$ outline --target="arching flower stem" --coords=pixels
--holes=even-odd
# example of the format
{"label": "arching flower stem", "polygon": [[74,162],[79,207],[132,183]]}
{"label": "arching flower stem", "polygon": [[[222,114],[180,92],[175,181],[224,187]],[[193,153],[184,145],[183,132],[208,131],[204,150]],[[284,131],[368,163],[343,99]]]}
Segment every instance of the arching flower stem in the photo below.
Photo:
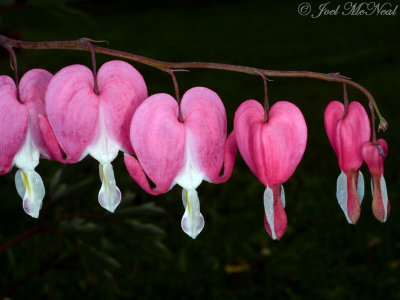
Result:
{"label": "arching flower stem", "polygon": [[173,70],[169,69],[164,70],[172,77],[174,88],[176,99],[178,103],[179,108],[179,112],[178,117],[179,122],[183,122],[183,117],[181,112],[180,101],[180,96],[178,83],[175,75]]}
{"label": "arching flower stem", "polygon": [[154,67],[164,71],[168,69],[172,71],[176,69],[186,69],[197,68],[221,70],[237,72],[255,75],[263,74],[264,76],[271,77],[302,78],[309,78],[346,84],[355,88],[362,92],[373,106],[376,113],[380,120],[379,129],[386,131],[388,125],[387,121],[382,117],[375,100],[371,93],[365,87],[338,73],[323,73],[304,71],[291,71],[269,70],[245,66],[207,62],[166,62],[130,53],[98,46],[94,45],[89,46],[87,42],[88,38],[82,38],[77,40],[65,41],[54,41],[30,42],[12,39],[0,34],[0,46],[25,49],[63,49],[76,50],[91,51],[91,47],[94,52],[130,60]]}
{"label": "arching flower stem", "polygon": [[91,55],[92,63],[92,69],[94,80],[94,93],[97,95],[101,94],[99,92],[97,77],[97,71],[96,62],[95,51],[91,42],[91,40],[87,39],[85,39],[89,47]]}
{"label": "arching flower stem", "polygon": [[375,126],[375,117],[374,108],[372,104],[370,103],[369,102],[369,106],[371,114],[371,121],[372,135],[371,139],[373,144],[378,145],[377,140]]}
{"label": "arching flower stem", "polygon": [[2,44],[4,43],[0,44],[9,52],[10,56],[10,61],[11,67],[14,71],[14,77],[16,86],[17,94],[17,99],[21,104],[22,102],[20,97],[19,84],[18,67],[16,55],[14,50],[13,47],[8,44]]}
{"label": "arching flower stem", "polygon": [[348,99],[347,88],[345,83],[343,83],[343,94],[344,110],[344,116],[346,116],[348,111],[348,106],[349,104]]}
{"label": "arching flower stem", "polygon": [[259,73],[263,81],[264,91],[264,123],[267,123],[269,119],[269,107],[268,92],[267,83],[267,79],[263,73]]}

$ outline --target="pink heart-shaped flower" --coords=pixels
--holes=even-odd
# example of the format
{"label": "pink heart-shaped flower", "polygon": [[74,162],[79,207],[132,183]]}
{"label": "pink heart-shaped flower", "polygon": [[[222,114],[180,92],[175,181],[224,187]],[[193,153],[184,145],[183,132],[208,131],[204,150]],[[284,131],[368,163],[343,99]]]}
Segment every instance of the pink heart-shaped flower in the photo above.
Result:
{"label": "pink heart-shaped flower", "polygon": [[[233,134],[226,141],[226,114],[222,102],[216,93],[206,88],[196,87],[187,91],[182,98],[181,107],[183,122],[178,121],[179,107],[174,98],[167,94],[158,94],[151,96],[139,106],[134,115],[131,125],[131,142],[138,159],[125,154],[125,161],[128,171],[133,178],[144,190],[155,195],[164,193],[171,189],[176,183],[183,187],[183,200],[185,208],[185,214],[182,220],[182,229],[194,239],[204,226],[204,220],[200,213],[199,201],[195,190],[203,179],[215,183],[225,182],[229,177],[232,171],[236,152],[236,146]],[[151,188],[145,175],[154,183],[155,187]],[[224,175],[218,175],[224,163]]]}
{"label": "pink heart-shaped flower", "polygon": [[79,161],[88,154],[100,162],[99,171],[102,183],[102,187],[99,193],[99,204],[113,213],[121,198],[121,193],[116,185],[113,170],[111,163],[117,155],[119,150],[127,152],[133,152],[129,137],[130,123],[134,112],[138,106],[147,96],[147,88],[141,74],[128,63],[121,61],[109,61],[100,68],[97,75],[99,94],[94,93],[94,78],[91,70],[81,65],[73,65],[62,69],[54,76],[49,85],[46,95],[46,110],[48,117],[48,122],[44,117],[40,117],[40,127],[46,138],[47,144],[56,159],[63,162],[72,163]]}
{"label": "pink heart-shaped flower", "polygon": [[386,184],[384,176],[384,161],[387,155],[388,151],[388,146],[385,140],[379,139],[375,145],[369,141],[363,144],[362,151],[362,155],[369,169],[371,176],[371,188],[373,197],[372,206],[373,213],[376,218],[382,223],[386,222],[390,212],[390,202],[389,202]]}
{"label": "pink heart-shaped flower", "polygon": [[15,182],[18,193],[23,200],[23,207],[26,213],[33,217],[37,218],[40,210],[45,193],[43,182],[40,176],[34,169],[39,163],[40,155],[49,158],[50,152],[39,129],[38,120],[38,114],[45,115],[44,100],[46,90],[52,75],[45,70],[39,69],[33,69],[24,74],[19,84],[19,101],[17,98],[17,89],[13,80],[6,76],[0,76],[0,174],[9,172],[14,164],[18,167],[15,177]]}
{"label": "pink heart-shaped flower", "polygon": [[10,172],[12,168],[14,156],[15,156],[25,142],[29,116],[27,111],[23,104],[20,103],[17,99],[17,90],[14,82],[10,77],[2,75],[4,76],[0,76],[0,154],[0,175]]}
{"label": "pink heart-shaped flower", "polygon": [[363,161],[361,150],[364,143],[370,139],[370,131],[369,120],[366,111],[360,103],[356,102],[351,102],[348,106],[348,110],[345,116],[344,105],[337,101],[331,101],[328,105],[325,111],[324,118],[325,128],[330,142],[338,158],[339,167],[342,171],[337,180],[337,199],[340,206],[345,214],[347,220],[350,224],[354,224],[358,221],[361,211],[360,207],[364,193],[364,182],[362,173],[359,170]]}
{"label": "pink heart-shaped flower", "polygon": [[269,112],[269,119],[267,123],[264,122],[264,109],[261,104],[254,100],[248,100],[240,105],[235,114],[234,123],[234,130],[239,151],[246,163],[252,171],[267,188],[264,194],[265,220],[265,227],[270,236],[274,239],[279,239],[285,232],[287,225],[286,215],[284,209],[284,193],[281,185],[290,178],[300,161],[304,153],[307,139],[307,127],[303,116],[299,109],[293,104],[289,102],[283,101],[275,103],[271,108]]}

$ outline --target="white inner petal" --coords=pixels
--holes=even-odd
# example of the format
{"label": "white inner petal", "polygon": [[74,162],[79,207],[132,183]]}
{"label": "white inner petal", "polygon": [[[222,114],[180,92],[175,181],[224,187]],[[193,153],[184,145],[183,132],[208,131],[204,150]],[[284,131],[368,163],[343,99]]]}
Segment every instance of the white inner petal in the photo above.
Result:
{"label": "white inner petal", "polygon": [[267,186],[267,187],[264,193],[264,206],[265,214],[266,218],[271,230],[272,239],[276,240],[276,237],[274,225],[274,211],[273,204],[274,200],[273,193],[272,189]]}
{"label": "white inner petal", "polygon": [[200,184],[205,177],[198,166],[196,162],[196,155],[192,153],[191,145],[195,144],[188,133],[188,130],[186,130],[185,155],[184,161],[184,165],[180,172],[174,180],[172,187],[176,183],[180,185],[183,188],[189,190],[195,190]]}
{"label": "white inner petal", "polygon": [[113,169],[112,165],[109,163],[103,164],[99,163],[99,171],[100,177],[102,184],[100,191],[99,190],[98,200],[101,206],[110,212],[114,212],[117,207],[121,201],[121,193],[119,189],[116,185]]}
{"label": "white inner petal", "polygon": [[31,138],[30,129],[28,126],[26,138],[24,143],[20,150],[19,150],[15,156],[13,161],[16,166],[21,169],[28,170],[33,170],[39,163],[40,154],[39,150],[33,143],[32,139]]}
{"label": "white inner petal", "polygon": [[106,129],[103,115],[103,111],[101,103],[99,106],[99,118],[98,122],[99,130],[99,134],[97,140],[93,144],[88,147],[88,153],[94,158],[101,163],[105,164],[110,163],[117,157],[119,149],[120,149],[120,145],[109,136]]}
{"label": "white inner petal", "polygon": [[203,230],[204,226],[204,219],[200,211],[200,204],[197,192],[196,190],[190,190],[182,189],[182,199],[185,210],[184,214],[181,221],[181,226],[183,231],[191,237],[195,239],[199,233]]}
{"label": "white inner petal", "polygon": [[363,175],[361,171],[359,171],[358,179],[357,184],[357,193],[359,200],[361,206],[362,201],[364,196],[365,190],[364,178]]}
{"label": "white inner petal", "polygon": [[283,207],[284,209],[286,204],[285,199],[285,195],[283,185],[281,185],[281,200]]}
{"label": "white inner petal", "polygon": [[33,170],[18,170],[15,175],[15,183],[18,193],[23,200],[23,208],[26,213],[35,218],[39,217],[39,212],[42,206],[42,201],[45,195],[45,191],[43,182],[39,174]]}
{"label": "white inner petal", "polygon": [[386,222],[387,218],[388,210],[387,212],[388,204],[388,199],[387,188],[385,180],[383,175],[381,175],[380,180],[381,194],[383,202],[384,209],[385,215],[383,221],[384,222]]}
{"label": "white inner petal", "polygon": [[347,200],[348,196],[347,187],[347,177],[346,175],[342,170],[337,180],[337,185],[336,196],[339,204],[344,213],[347,220],[351,225],[352,223],[348,216],[347,209]]}

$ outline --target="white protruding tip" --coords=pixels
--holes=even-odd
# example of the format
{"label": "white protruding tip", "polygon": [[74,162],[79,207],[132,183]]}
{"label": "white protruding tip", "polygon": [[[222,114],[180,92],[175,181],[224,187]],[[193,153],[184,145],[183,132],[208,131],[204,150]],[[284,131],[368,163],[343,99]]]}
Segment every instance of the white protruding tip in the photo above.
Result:
{"label": "white protruding tip", "polygon": [[43,182],[41,177],[36,171],[32,170],[17,170],[15,177],[15,183],[17,191],[19,195],[23,200],[23,208],[25,212],[29,215],[34,218],[38,218],[40,210],[42,206],[42,201],[45,195],[45,191]]}
{"label": "white protruding tip", "polygon": [[[274,222],[274,210],[273,206],[274,200],[273,193],[272,189],[267,186],[267,187],[264,192],[264,206],[265,214],[266,218],[271,230],[271,238],[274,240],[278,239],[276,237]],[[282,189],[281,195],[284,194]],[[282,205],[284,202],[283,200]]]}
{"label": "white protruding tip", "polygon": [[285,194],[284,189],[282,184],[281,186],[281,202],[283,206],[284,209],[286,204],[285,198]]}
{"label": "white protruding tip", "polygon": [[197,191],[193,189],[188,190],[184,189],[182,191],[182,199],[185,210],[184,214],[181,221],[181,226],[183,231],[191,237],[195,239],[199,233],[203,230],[204,226],[204,219],[200,211],[200,204]]}
{"label": "white protruding tip", "polygon": [[361,206],[362,201],[364,196],[365,190],[364,178],[362,173],[360,170],[359,172],[357,184],[357,195]]}
{"label": "white protruding tip", "polygon": [[388,221],[387,220],[388,214],[388,196],[386,183],[383,175],[381,175],[380,180],[381,193],[383,204],[385,215],[383,221],[384,222]]}
{"label": "white protruding tip", "polygon": [[347,220],[349,224],[353,224],[349,217],[347,211],[347,200],[348,196],[347,187],[347,176],[342,170],[337,180],[337,187],[336,194],[337,200],[341,208],[344,213]]}
{"label": "white protruding tip", "polygon": [[99,171],[100,177],[102,184],[100,191],[99,190],[98,200],[101,206],[112,213],[113,213],[121,201],[121,193],[119,189],[116,185],[113,169],[111,163],[107,163],[103,164],[99,163]]}

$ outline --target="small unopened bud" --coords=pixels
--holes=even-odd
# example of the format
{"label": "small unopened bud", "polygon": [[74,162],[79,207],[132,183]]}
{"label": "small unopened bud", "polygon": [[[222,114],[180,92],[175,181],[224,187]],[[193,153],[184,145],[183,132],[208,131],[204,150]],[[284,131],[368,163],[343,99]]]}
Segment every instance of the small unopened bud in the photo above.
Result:
{"label": "small unopened bud", "polygon": [[383,118],[381,118],[380,121],[378,129],[378,131],[386,131],[388,127],[388,122]]}

